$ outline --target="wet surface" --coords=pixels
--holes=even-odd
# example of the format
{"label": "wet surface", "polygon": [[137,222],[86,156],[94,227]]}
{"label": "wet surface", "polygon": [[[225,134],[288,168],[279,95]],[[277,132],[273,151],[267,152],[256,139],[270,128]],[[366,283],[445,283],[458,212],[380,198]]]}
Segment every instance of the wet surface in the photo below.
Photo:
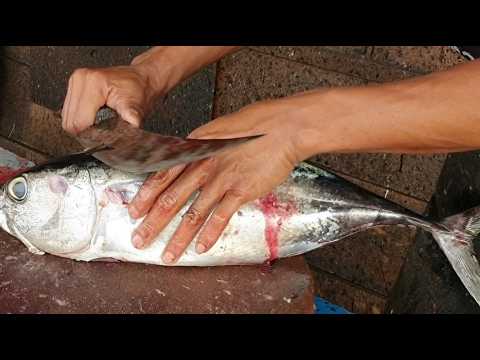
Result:
{"label": "wet surface", "polygon": [[266,314],[285,313],[314,313],[313,281],[309,269],[302,257],[297,257],[277,261],[268,273],[262,272],[261,266],[225,267],[205,268],[170,268],[143,264],[95,262],[91,263],[78,262],[49,255],[40,256],[29,253],[22,243],[1,231],[0,236],[0,313],[120,313],[124,314],[159,313],[195,313],[199,314],[260,313]]}

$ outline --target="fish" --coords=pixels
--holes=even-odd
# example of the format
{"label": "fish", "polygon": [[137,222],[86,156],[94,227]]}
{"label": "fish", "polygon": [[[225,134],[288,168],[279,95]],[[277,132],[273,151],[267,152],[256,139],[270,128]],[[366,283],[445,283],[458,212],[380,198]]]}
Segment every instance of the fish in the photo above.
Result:
{"label": "fish", "polygon": [[195,239],[175,264],[165,264],[162,260],[162,253],[186,212],[199,193],[195,193],[147,249],[136,249],[131,242],[132,233],[143,219],[131,219],[126,208],[149,174],[136,174],[113,168],[89,156],[73,164],[58,164],[24,171],[5,182],[0,192],[0,227],[20,241],[34,254],[49,254],[79,261],[121,261],[166,266],[188,266],[195,267],[264,264],[277,259],[301,255],[347,238],[356,233],[380,226],[411,226],[431,233],[469,293],[480,304],[480,267],[473,247],[480,232],[480,206],[458,214],[437,220],[427,218],[366,190],[338,175],[305,162],[298,164],[285,181],[267,195],[243,205],[233,216],[215,245],[202,255],[195,252]]}

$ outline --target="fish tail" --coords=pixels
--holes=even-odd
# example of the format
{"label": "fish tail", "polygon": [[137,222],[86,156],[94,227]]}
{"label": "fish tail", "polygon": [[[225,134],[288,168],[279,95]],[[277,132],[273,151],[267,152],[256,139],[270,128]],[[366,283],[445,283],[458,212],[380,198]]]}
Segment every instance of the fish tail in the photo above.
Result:
{"label": "fish tail", "polygon": [[[480,249],[480,205],[458,214],[444,218],[435,223],[430,223],[430,231],[444,253],[465,287],[480,306],[480,265],[475,252],[475,248]],[[426,226],[421,227],[426,228]]]}

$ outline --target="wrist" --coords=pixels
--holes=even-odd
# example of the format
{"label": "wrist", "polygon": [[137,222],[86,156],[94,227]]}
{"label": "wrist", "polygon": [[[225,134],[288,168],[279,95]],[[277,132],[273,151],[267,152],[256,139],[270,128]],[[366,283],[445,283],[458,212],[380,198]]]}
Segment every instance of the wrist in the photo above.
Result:
{"label": "wrist", "polygon": [[183,73],[181,63],[175,62],[171,47],[155,47],[139,55],[131,61],[131,67],[135,69],[145,80],[148,86],[157,97],[168,92],[180,82]]}
{"label": "wrist", "polygon": [[168,92],[178,84],[205,66],[218,60],[223,56],[237,49],[237,47],[226,47],[176,46],[159,46],[151,49],[133,59],[131,65],[147,78],[155,92],[162,94]]}
{"label": "wrist", "polygon": [[347,152],[350,145],[349,135],[353,110],[341,105],[345,95],[340,88],[330,88],[311,91],[294,96],[287,101],[291,101],[291,111],[288,111],[288,123],[293,125],[294,129],[291,129],[291,140],[296,153],[296,157],[298,161],[303,161],[317,154],[324,153]]}

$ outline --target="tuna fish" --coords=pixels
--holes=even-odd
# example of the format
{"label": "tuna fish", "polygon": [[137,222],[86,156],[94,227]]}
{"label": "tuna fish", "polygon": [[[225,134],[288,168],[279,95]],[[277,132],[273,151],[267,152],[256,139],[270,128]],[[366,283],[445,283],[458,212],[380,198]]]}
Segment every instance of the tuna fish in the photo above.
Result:
{"label": "tuna fish", "polygon": [[[480,231],[480,207],[437,221],[423,217],[355,185],[340,177],[303,162],[291,174],[286,181],[268,195],[241,207],[232,218],[218,241],[211,250],[203,254],[195,253],[195,239],[175,266],[212,266],[258,264],[280,258],[300,255],[346,238],[355,233],[379,226],[402,225],[411,226],[431,232],[463,283],[475,300],[480,304],[480,267],[475,256],[473,243]],[[163,265],[161,254],[189,206],[198,194],[195,194],[158,237],[150,247],[139,251],[131,244],[131,234],[143,219],[131,220],[126,207],[145,180],[146,175],[128,173],[113,169],[93,158],[87,156],[81,163],[35,168],[17,175],[4,184],[0,196],[0,224],[3,229],[21,241],[35,254],[47,253],[80,261],[111,260]]]}

